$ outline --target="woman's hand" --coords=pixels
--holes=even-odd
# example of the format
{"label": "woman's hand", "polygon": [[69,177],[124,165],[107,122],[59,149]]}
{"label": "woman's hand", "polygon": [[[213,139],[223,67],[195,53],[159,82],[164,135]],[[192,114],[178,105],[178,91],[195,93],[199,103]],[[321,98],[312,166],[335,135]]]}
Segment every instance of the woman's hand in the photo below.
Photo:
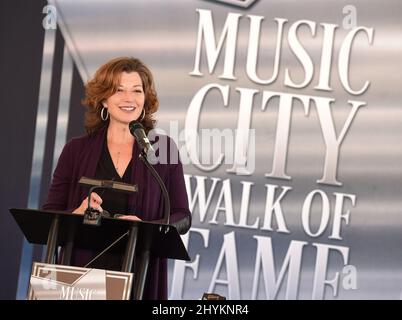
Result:
{"label": "woman's hand", "polygon": [[[100,212],[104,211],[103,210],[101,206],[102,200],[100,196],[97,193],[93,192],[91,194],[91,199],[90,206]],[[73,211],[73,213],[82,214],[84,214],[88,206],[88,197],[86,197],[82,202],[80,206]]]}
{"label": "woman's hand", "polygon": [[115,216],[116,218],[124,220],[138,221],[142,221],[143,220],[138,217],[134,215],[117,215],[117,217]]}

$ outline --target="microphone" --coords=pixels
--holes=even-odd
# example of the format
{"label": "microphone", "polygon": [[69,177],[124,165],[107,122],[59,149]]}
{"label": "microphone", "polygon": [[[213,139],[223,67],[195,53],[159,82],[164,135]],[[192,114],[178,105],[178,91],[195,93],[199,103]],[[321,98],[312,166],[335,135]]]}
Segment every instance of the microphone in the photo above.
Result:
{"label": "microphone", "polygon": [[[129,123],[129,128],[131,133],[134,137],[138,144],[140,145],[141,151],[139,158],[144,164],[158,184],[161,190],[163,198],[165,203],[164,208],[164,221],[168,226],[170,222],[170,200],[168,192],[164,183],[162,179],[158,173],[152,165],[148,162],[147,155],[148,151],[155,152],[146,135],[142,124],[135,120]],[[169,232],[169,225],[165,230],[165,233]]]}
{"label": "microphone", "polygon": [[129,123],[129,129],[131,133],[135,138],[135,139],[145,153],[148,153],[148,151],[155,152],[150,142],[145,133],[145,131],[143,125],[139,122],[135,120]]}

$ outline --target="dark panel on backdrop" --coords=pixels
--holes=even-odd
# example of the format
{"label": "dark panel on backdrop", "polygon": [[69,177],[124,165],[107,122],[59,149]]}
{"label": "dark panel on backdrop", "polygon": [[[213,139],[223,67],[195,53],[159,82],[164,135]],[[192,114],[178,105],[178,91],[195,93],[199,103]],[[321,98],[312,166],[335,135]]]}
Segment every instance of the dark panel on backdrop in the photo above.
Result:
{"label": "dark panel on backdrop", "polygon": [[73,77],[71,90],[69,119],[67,131],[67,141],[73,137],[80,136],[85,133],[84,124],[84,116],[86,108],[82,105],[82,101],[85,95],[84,86],[83,82],[77,69],[74,64],[73,71]]}
{"label": "dark panel on backdrop", "polygon": [[46,1],[31,1],[17,0],[15,1],[1,1],[0,6],[0,73],[3,79],[2,86],[0,86],[1,105],[1,124],[0,145],[2,149],[0,160],[2,175],[0,182],[0,250],[1,254],[0,275],[1,288],[0,293],[0,299],[15,299],[22,242],[23,238],[21,233],[8,210],[11,207],[27,207],[33,147],[40,78],[44,33],[42,22],[43,17],[42,8],[46,5]]}

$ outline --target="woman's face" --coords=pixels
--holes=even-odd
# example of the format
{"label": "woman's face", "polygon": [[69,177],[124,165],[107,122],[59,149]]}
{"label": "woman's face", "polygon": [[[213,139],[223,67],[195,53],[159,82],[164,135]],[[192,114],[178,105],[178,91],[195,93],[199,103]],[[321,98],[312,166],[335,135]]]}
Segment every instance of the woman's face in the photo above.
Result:
{"label": "woman's face", "polygon": [[145,95],[141,78],[137,72],[122,72],[119,85],[116,93],[109,97],[104,103],[104,105],[108,110],[110,118],[110,123],[118,123],[126,125],[130,123],[131,121],[136,120],[141,116],[145,101]]}

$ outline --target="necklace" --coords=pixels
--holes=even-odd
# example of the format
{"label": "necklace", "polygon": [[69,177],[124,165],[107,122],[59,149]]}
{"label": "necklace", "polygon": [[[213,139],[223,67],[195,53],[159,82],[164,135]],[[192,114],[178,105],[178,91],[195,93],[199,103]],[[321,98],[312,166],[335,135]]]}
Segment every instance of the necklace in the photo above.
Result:
{"label": "necklace", "polygon": [[128,157],[129,152],[132,152],[132,148],[131,143],[124,143],[120,144],[109,141],[108,143],[109,153],[112,157],[113,165],[117,173],[118,173],[120,177],[124,172],[126,164],[126,156]]}
{"label": "necklace", "polygon": [[122,152],[118,151],[117,154],[116,164],[115,168],[118,173],[119,171],[118,172],[119,169],[119,163],[120,153]]}

